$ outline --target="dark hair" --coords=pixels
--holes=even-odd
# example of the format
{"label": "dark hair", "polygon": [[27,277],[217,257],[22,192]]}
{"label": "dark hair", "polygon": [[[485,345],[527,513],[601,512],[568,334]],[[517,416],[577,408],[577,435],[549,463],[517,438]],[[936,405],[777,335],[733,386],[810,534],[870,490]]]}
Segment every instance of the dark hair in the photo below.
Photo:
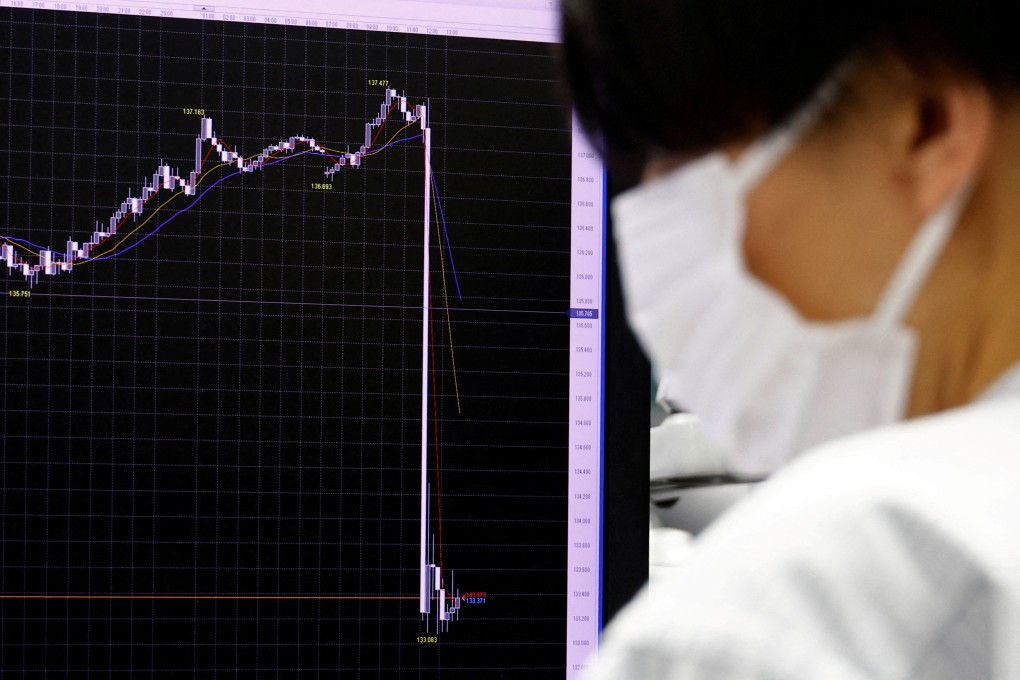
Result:
{"label": "dark hair", "polygon": [[749,136],[783,120],[811,95],[825,76],[853,52],[886,46],[915,66],[938,65],[969,71],[996,89],[1016,87],[1020,74],[1020,39],[1008,16],[1015,5],[995,0],[960,2],[941,0],[792,0],[781,2],[726,0],[563,0],[562,64],[581,122],[600,148],[644,152],[659,148],[693,155]]}

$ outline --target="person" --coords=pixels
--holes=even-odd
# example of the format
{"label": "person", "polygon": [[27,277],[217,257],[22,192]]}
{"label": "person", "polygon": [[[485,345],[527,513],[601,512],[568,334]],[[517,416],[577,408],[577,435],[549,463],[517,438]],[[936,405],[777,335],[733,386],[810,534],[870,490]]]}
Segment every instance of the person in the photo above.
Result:
{"label": "person", "polygon": [[895,0],[824,3],[808,0],[766,4],[736,0],[563,0],[563,65],[581,122],[609,159],[623,151],[642,158],[643,181],[613,201],[613,216],[629,319],[661,378],[661,398],[698,416],[734,474],[772,477],[698,538],[690,555],[652,597],[640,596],[607,628],[593,678],[863,679],[1020,678],[1020,294],[1020,47],[1005,3]]}

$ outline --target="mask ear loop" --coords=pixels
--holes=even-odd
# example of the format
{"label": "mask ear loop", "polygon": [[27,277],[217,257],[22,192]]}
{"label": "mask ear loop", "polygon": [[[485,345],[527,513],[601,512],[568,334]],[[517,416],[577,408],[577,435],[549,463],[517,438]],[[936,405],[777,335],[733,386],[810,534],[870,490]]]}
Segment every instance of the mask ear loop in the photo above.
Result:
{"label": "mask ear loop", "polygon": [[838,99],[845,78],[857,60],[851,57],[840,64],[809,98],[791,117],[757,140],[732,165],[734,180],[738,194],[742,200],[781,162],[811,128],[815,126],[824,114]]}
{"label": "mask ear loop", "polygon": [[969,178],[960,185],[946,202],[923,222],[886,286],[872,317],[875,323],[882,327],[892,327],[905,320],[946,246],[973,191],[973,181]]}
{"label": "mask ear loop", "polygon": [[[973,182],[967,179],[946,202],[922,224],[889,281],[872,316],[874,322],[883,327],[895,326],[905,319],[944,249],[973,190]],[[822,83],[808,101],[787,120],[753,143],[731,166],[736,194],[744,205],[749,193],[773,170],[837,100],[841,92],[843,83],[860,58],[855,54],[843,61]],[[734,234],[737,239],[743,234]]]}

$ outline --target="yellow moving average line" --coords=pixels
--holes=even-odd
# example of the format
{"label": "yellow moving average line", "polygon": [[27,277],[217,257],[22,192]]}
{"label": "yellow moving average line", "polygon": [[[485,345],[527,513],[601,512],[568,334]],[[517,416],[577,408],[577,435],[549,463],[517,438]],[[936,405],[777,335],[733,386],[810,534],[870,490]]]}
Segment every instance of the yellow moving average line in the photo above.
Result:
{"label": "yellow moving average line", "polygon": [[[128,238],[141,229],[164,207],[182,194],[177,193],[159,206],[144,220],[132,230],[124,235],[119,242],[108,250],[95,256],[97,258],[104,257],[114,252],[125,243]],[[221,168],[231,165],[233,163],[221,163],[206,171],[195,184],[196,188],[213,172]],[[383,146],[390,144],[402,132],[416,123],[412,122],[406,125],[395,133]],[[320,145],[325,150],[341,156],[345,153]],[[94,258],[71,263],[73,266],[90,262]],[[381,147],[375,151],[363,155],[363,157],[371,156],[383,149]],[[259,155],[255,154],[246,158],[246,162]],[[273,158],[271,154],[266,160]],[[29,253],[33,252],[26,248]]]}
{"label": "yellow moving average line", "polygon": [[[93,260],[109,255],[115,252],[125,243],[128,238],[140,230],[171,202],[183,194],[176,193],[161,204],[145,219],[129,232],[123,235],[119,241],[109,249],[97,255],[91,255],[88,259],[71,262],[72,266],[76,266],[89,263]],[[395,133],[383,146],[374,151],[364,154],[363,157],[371,156],[381,151],[383,147],[393,142],[399,134],[416,123],[412,122],[406,125]],[[2,237],[10,244],[36,257],[40,257],[42,254],[6,237]],[[222,163],[211,168],[202,175],[195,184],[196,188],[213,172],[221,168],[231,165],[233,163]],[[322,146],[324,150],[339,155],[346,153]],[[258,153],[244,159],[248,161],[256,157]]]}
{"label": "yellow moving average line", "polygon": [[0,237],[12,245],[25,251],[35,256],[39,256],[39,254],[25,246],[17,242],[12,240],[7,237]]}
{"label": "yellow moving average line", "polygon": [[[89,259],[73,262],[72,265],[75,266],[91,262],[95,258],[104,257],[114,252],[125,243],[127,239],[141,229],[151,220],[166,206],[171,202],[183,194],[178,192],[161,204],[144,220],[128,233],[124,234],[120,241],[104,252],[93,256],[91,254]],[[226,166],[231,165],[231,163],[222,163],[211,168],[202,175],[195,184],[196,188],[213,172]],[[244,160],[250,160],[258,155],[253,155]]]}
{"label": "yellow moving average line", "polygon": [[458,414],[461,414],[461,407],[453,340],[452,339],[452,328],[450,320],[450,308],[447,293],[446,275],[445,266],[445,258],[438,211],[438,197],[434,183],[431,187],[432,193],[437,209],[432,211],[434,215],[436,223],[436,230],[440,256],[442,279],[442,284],[444,303],[446,311],[446,321],[448,329],[448,338],[451,355],[452,371],[455,389],[455,394]]}

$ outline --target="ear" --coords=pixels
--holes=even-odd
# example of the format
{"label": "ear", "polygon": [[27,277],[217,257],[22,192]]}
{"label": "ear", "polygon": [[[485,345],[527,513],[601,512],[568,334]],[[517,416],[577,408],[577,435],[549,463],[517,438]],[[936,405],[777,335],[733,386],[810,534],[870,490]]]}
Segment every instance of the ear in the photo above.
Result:
{"label": "ear", "polygon": [[988,153],[995,109],[991,94],[984,85],[976,81],[941,78],[937,82],[927,84],[912,101],[907,133],[904,137],[908,197],[912,209],[922,218],[929,215],[945,202],[960,184],[977,172]]}

